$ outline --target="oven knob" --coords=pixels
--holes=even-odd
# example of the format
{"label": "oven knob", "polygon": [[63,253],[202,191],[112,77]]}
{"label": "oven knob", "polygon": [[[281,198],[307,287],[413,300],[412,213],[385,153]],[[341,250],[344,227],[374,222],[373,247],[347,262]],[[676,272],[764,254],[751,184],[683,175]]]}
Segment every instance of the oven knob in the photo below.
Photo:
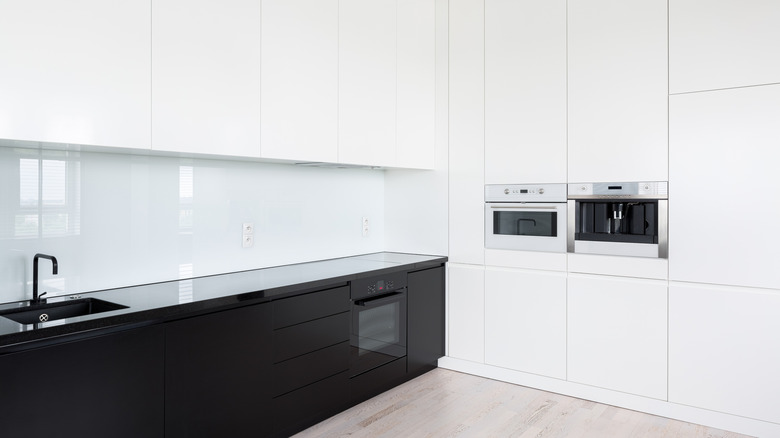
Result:
{"label": "oven knob", "polygon": [[511,192],[510,191],[508,188],[504,190],[504,194],[507,195]]}
{"label": "oven knob", "polygon": [[544,190],[545,189],[541,188],[538,190],[538,193],[541,194],[539,195],[544,194]]}

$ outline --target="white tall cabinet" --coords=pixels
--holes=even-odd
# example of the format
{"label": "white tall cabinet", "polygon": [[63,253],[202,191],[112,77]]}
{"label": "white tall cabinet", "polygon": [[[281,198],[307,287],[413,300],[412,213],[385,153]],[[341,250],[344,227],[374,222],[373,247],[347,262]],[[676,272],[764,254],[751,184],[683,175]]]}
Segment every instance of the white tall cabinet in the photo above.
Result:
{"label": "white tall cabinet", "polygon": [[131,0],[116,2],[85,0],[77,3],[48,0],[13,1],[3,0],[0,4],[0,138],[146,149],[150,148],[151,126],[151,77],[151,6],[149,1]]}
{"label": "white tall cabinet", "polygon": [[521,0],[485,0],[485,122],[485,183],[491,184],[534,183],[565,183],[566,179],[566,0],[537,1]]}
{"label": "white tall cabinet", "polygon": [[670,96],[670,185],[674,190],[669,212],[670,280],[780,289],[780,252],[780,234],[773,232],[773,224],[780,215],[780,180],[777,176],[778,150],[780,143],[780,85],[773,85]]}
{"label": "white tall cabinet", "polygon": [[483,266],[454,264],[450,262],[447,268],[448,275],[447,286],[447,316],[448,340],[447,355],[456,358],[479,363],[483,363],[485,358],[485,271]]}
{"label": "white tall cabinet", "polygon": [[681,284],[670,286],[669,351],[669,401],[776,423],[780,423],[780,380],[777,375],[780,364],[780,324],[780,292],[776,290],[749,289],[697,284]]}
{"label": "white tall cabinet", "polygon": [[561,379],[566,379],[566,274],[562,272],[546,272],[487,267],[485,271],[485,363],[505,368]]}
{"label": "white tall cabinet", "polygon": [[339,0],[262,0],[262,20],[261,111],[259,120],[261,136],[261,155],[265,158],[331,162],[338,162],[338,71]]}
{"label": "white tall cabinet", "polygon": [[671,0],[669,15],[669,59],[670,93],[677,93],[776,83],[780,82],[780,25],[780,2],[771,0],[708,0],[705,4],[697,0]]}
{"label": "white tall cabinet", "polygon": [[578,274],[568,274],[568,312],[567,316],[568,350],[568,379],[574,382],[663,400],[667,400],[667,282],[663,281]]}
{"label": "white tall cabinet", "polygon": [[485,259],[484,252],[484,44],[484,4],[482,0],[452,0],[449,6],[450,22],[449,129],[450,148],[449,153],[449,260],[459,263],[483,264]]}
{"label": "white tall cabinet", "polygon": [[260,157],[260,132],[261,0],[229,0],[218,2],[206,0],[155,0],[152,4],[153,11],[152,68],[152,149],[170,151]]}
{"label": "white tall cabinet", "polygon": [[666,181],[668,177],[668,121],[667,0],[583,0],[568,2],[568,182],[639,181]]}

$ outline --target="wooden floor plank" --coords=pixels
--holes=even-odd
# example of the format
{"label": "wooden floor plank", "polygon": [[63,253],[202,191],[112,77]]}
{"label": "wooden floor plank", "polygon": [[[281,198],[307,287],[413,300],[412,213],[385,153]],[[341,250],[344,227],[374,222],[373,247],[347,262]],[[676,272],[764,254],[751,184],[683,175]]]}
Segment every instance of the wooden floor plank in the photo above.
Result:
{"label": "wooden floor plank", "polygon": [[476,437],[561,438],[607,438],[611,437],[648,438],[747,438],[742,435],[547,392],[439,368],[356,406],[297,434],[294,438],[332,437],[369,438],[467,438]]}

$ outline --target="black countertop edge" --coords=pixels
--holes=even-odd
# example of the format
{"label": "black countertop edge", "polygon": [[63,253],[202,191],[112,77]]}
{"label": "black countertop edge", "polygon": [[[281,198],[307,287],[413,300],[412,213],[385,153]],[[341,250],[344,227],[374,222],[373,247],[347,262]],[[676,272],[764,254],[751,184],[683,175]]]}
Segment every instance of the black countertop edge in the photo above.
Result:
{"label": "black countertop edge", "polygon": [[[123,331],[231,309],[290,297],[320,290],[343,286],[354,280],[403,270],[411,272],[437,267],[447,262],[448,258],[444,256],[428,256],[432,259],[417,262],[392,264],[384,268],[367,270],[351,274],[329,277],[250,292],[246,292],[215,298],[136,311],[129,311],[119,314],[36,329],[5,334],[0,334],[0,356],[6,354]],[[307,264],[320,263],[316,261],[290,265],[206,276],[189,279],[170,281],[79,293],[73,295],[89,295],[99,298],[102,292],[120,292],[143,286],[148,286],[207,278],[218,279],[223,276],[227,282],[232,275],[257,271],[263,271],[277,268],[295,266],[305,269]],[[373,253],[364,255],[325,260],[322,261],[357,259],[375,254],[389,254],[387,253]],[[411,256],[419,256],[415,254],[404,254]]]}

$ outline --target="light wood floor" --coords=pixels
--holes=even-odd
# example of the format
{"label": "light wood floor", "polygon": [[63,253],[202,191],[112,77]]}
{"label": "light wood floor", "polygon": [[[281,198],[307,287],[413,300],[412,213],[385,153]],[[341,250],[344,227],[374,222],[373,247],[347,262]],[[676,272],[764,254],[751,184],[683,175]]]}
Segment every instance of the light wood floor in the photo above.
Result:
{"label": "light wood floor", "polygon": [[742,435],[619,408],[456,372],[439,368],[324,421],[296,435],[295,438],[323,437],[509,437],[561,437],[572,438],[643,437],[650,438],[665,437],[738,438]]}

